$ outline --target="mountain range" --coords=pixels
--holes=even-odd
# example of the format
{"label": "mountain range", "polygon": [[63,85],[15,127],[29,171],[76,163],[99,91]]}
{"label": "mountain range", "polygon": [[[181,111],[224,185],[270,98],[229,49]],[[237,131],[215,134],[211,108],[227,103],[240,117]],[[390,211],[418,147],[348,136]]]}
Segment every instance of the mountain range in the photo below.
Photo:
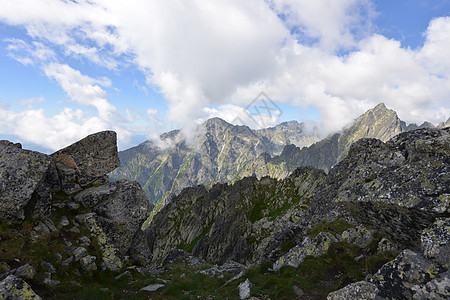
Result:
{"label": "mountain range", "polygon": [[[235,126],[219,118],[210,119],[199,126],[195,139],[189,143],[184,139],[180,130],[175,130],[161,135],[161,141],[157,142],[149,140],[135,147],[119,152],[121,166],[110,174],[111,181],[123,179],[134,180],[140,183],[151,202],[156,203],[170,199],[174,195],[180,193],[183,188],[202,184],[209,188],[216,183],[232,183],[242,178],[254,175],[259,178],[266,176],[278,179],[285,178],[300,166],[311,166],[328,172],[330,168],[345,157],[352,143],[363,138],[377,138],[384,142],[400,133],[420,128],[436,127],[427,122],[419,126],[412,124],[408,125],[399,119],[398,114],[381,103],[356,119],[352,124],[320,141],[317,129],[307,131],[305,124],[294,121],[282,123],[274,127],[260,130],[253,130],[246,126]],[[450,117],[447,122],[438,124],[439,129],[450,125]]]}
{"label": "mountain range", "polygon": [[[227,137],[229,144],[220,144],[240,154],[234,140],[242,141],[246,152],[267,151],[259,155],[271,163],[287,166],[315,148],[329,147],[331,155],[324,166],[332,166],[328,172],[308,166],[299,167],[283,179],[252,176],[229,182],[187,187],[165,204],[154,208],[138,182],[125,180],[110,182],[108,175],[120,165],[115,132],[108,131],[96,133],[50,155],[24,149],[20,144],[0,140],[0,299],[149,299],[326,299],[450,299],[450,127],[411,129],[396,118],[396,114],[380,105],[356,120],[353,125],[325,140],[308,147],[280,146],[275,138],[255,134],[246,127],[235,127],[217,118],[204,123],[205,132],[216,133],[215,137],[203,138],[202,148],[215,149],[221,137]],[[384,142],[379,139],[358,137],[373,133],[383,139],[392,134],[392,129],[407,130]],[[184,156],[196,155],[185,142]],[[293,140],[285,131],[280,133],[286,143]],[[261,143],[250,148],[248,140],[252,138]],[[197,174],[206,168],[197,160]],[[205,156],[216,152],[214,162],[221,157],[219,150]],[[172,132],[170,138],[180,137],[179,132]],[[277,129],[268,129],[276,137]],[[357,140],[349,148],[347,142]],[[175,162],[175,151],[170,158]],[[183,141],[174,144],[182,147]]]}

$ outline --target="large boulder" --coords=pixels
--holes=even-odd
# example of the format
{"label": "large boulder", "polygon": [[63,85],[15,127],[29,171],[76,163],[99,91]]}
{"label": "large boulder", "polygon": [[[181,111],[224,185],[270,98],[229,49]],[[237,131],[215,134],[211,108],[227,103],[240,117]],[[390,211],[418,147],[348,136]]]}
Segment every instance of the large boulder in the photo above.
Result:
{"label": "large boulder", "polygon": [[117,147],[117,134],[113,131],[102,131],[88,136],[77,142],[52,154],[52,158],[56,161],[58,169],[61,179],[64,191],[69,194],[81,191],[80,187],[84,187],[100,179],[102,184],[108,181],[102,177],[117,168],[120,164]]}
{"label": "large boulder", "polygon": [[46,217],[50,215],[51,205],[51,195],[52,189],[57,188],[58,178],[55,166],[51,158],[47,155],[38,152],[21,149],[20,144],[16,144],[6,141],[0,141],[0,222],[12,222],[17,223],[22,221],[27,217]]}
{"label": "large boulder", "polygon": [[130,246],[132,238],[142,225],[150,213],[153,206],[138,183],[134,181],[121,180],[117,182],[111,183],[98,187],[94,187],[84,190],[73,198],[83,206],[93,208],[94,215],[96,222],[109,239],[119,250],[122,255],[126,254]]}
{"label": "large boulder", "polygon": [[[334,181],[333,200],[342,208],[349,213],[360,223],[381,231],[384,236],[406,248],[419,249],[422,230],[432,224],[436,218],[446,216],[450,211],[450,128],[444,129],[421,129],[401,134],[386,143],[373,139],[364,139],[357,142],[352,146],[347,157],[331,171],[327,181]],[[334,204],[328,200],[330,207]]]}
{"label": "large boulder", "polygon": [[438,268],[430,261],[426,259],[419,254],[407,249],[401,253],[392,261],[387,263],[373,275],[370,282],[376,285],[379,291],[378,296],[389,299],[411,299],[414,293],[413,287],[418,286],[423,286],[438,275]]}
{"label": "large boulder", "polygon": [[26,282],[19,278],[13,275],[10,275],[0,282],[0,300],[18,300],[20,299],[39,300],[41,299],[31,288]]}

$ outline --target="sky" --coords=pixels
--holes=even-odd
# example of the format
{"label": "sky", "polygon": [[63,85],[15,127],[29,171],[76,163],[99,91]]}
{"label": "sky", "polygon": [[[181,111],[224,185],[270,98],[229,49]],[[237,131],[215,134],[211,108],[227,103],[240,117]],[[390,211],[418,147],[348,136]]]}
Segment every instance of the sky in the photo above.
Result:
{"label": "sky", "polygon": [[450,113],[450,0],[245,0],[183,0],[126,0],[0,0],[0,138],[22,143],[25,148],[51,153],[93,133],[103,130],[115,130],[118,134],[119,149],[124,150],[148,139],[157,140],[160,134],[181,127],[187,139],[192,140],[196,125],[212,117],[220,117],[234,124],[243,124],[255,128],[269,127],[284,121],[295,120],[317,127],[322,137],[339,130],[361,114],[381,102],[398,113],[405,122],[421,124],[425,120],[437,124],[448,119]]}

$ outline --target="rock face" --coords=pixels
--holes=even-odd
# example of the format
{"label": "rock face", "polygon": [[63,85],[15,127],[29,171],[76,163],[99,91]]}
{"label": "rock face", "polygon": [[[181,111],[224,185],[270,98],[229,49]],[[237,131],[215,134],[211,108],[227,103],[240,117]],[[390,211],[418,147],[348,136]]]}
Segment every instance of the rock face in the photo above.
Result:
{"label": "rock face", "polygon": [[[395,111],[388,109],[382,102],[375,107],[359,117],[347,128],[316,143],[309,147],[301,149],[297,147],[290,146],[284,150],[280,156],[274,158],[270,161],[274,164],[282,164],[285,162],[289,172],[300,166],[311,166],[328,171],[333,166],[346,157],[351,145],[358,140],[365,138],[371,138],[378,139],[385,142],[400,133],[419,128],[416,126],[406,126],[405,122],[401,121],[398,117]],[[431,125],[424,125],[424,127],[429,127]]]}
{"label": "rock face", "polygon": [[168,204],[154,217],[150,226],[143,235],[136,238],[137,249],[145,249],[139,255],[151,258],[153,266],[159,265],[172,248],[186,249],[209,262],[221,264],[228,260],[233,260],[238,262],[255,261],[261,261],[268,248],[273,248],[273,242],[280,243],[283,239],[273,239],[274,235],[280,230],[299,221],[316,190],[320,187],[325,176],[324,172],[310,168],[302,168],[293,173],[290,177],[278,182],[274,179],[266,178],[259,180],[255,177],[251,177],[238,181],[232,186],[225,184],[215,184],[209,192],[202,186],[185,189],[180,195],[176,197]]}
{"label": "rock face", "polygon": [[44,154],[32,151],[21,149],[20,145],[13,144],[7,141],[0,141],[0,222],[21,222],[27,217],[45,217],[50,215],[51,203],[51,191],[56,188],[58,181],[55,165],[50,157]]}
{"label": "rock face", "polygon": [[436,218],[450,214],[450,162],[449,158],[450,148],[450,128],[441,130],[433,129],[421,129],[401,134],[386,143],[372,139],[364,139],[357,142],[350,149],[348,157],[333,169],[333,173],[340,183],[336,192],[335,201],[355,218],[358,222],[380,230],[391,240],[399,243],[405,247],[417,248],[420,243],[420,237],[422,230],[433,223]]}
{"label": "rock face", "polygon": [[93,208],[95,222],[100,226],[110,241],[117,246],[121,254],[125,256],[128,251],[131,243],[131,238],[140,228],[143,222],[147,218],[152,206],[148,199],[138,183],[122,180],[117,182],[111,183],[97,187],[93,187],[85,190],[75,196],[74,200],[78,202],[83,206]]}

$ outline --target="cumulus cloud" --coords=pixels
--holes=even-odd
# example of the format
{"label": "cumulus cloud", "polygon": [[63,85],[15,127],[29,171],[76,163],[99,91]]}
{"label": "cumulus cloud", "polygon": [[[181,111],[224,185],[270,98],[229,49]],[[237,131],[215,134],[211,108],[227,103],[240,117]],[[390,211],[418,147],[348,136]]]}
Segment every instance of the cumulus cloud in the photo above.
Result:
{"label": "cumulus cloud", "polygon": [[97,110],[101,119],[110,120],[112,116],[116,111],[116,107],[109,103],[106,97],[106,92],[99,86],[111,86],[111,81],[106,78],[95,79],[85,75],[81,74],[81,72],[72,68],[66,64],[52,63],[44,67],[45,74],[50,78],[54,78],[66,93],[75,101],[81,104],[94,106]]}
{"label": "cumulus cloud", "polygon": [[[148,87],[162,94],[167,101],[167,120],[184,127],[184,135],[192,137],[198,121],[211,116],[221,116],[231,123],[262,90],[274,100],[304,107],[315,106],[320,111],[322,134],[337,130],[368,109],[381,102],[398,111],[401,118],[409,122],[420,122],[427,120],[437,123],[449,117],[450,73],[450,17],[437,18],[431,21],[425,34],[425,45],[414,50],[402,47],[400,42],[377,34],[372,22],[377,14],[371,0],[347,0],[325,1],[290,0],[206,1],[195,0],[177,1],[154,1],[136,0],[130,1],[89,0],[74,1],[18,0],[4,2],[0,11],[0,21],[13,26],[24,26],[32,42],[12,38],[8,40],[9,54],[24,64],[37,64],[39,60],[46,76],[53,78],[72,99],[80,104],[94,106],[98,112],[98,120],[109,123],[118,109],[107,100],[105,88],[113,84],[106,79],[88,77],[61,61],[67,56],[74,56],[115,71],[122,65],[132,64],[146,76]],[[260,119],[271,125],[279,119],[277,115],[261,114]],[[73,120],[67,112],[67,120]]]}

